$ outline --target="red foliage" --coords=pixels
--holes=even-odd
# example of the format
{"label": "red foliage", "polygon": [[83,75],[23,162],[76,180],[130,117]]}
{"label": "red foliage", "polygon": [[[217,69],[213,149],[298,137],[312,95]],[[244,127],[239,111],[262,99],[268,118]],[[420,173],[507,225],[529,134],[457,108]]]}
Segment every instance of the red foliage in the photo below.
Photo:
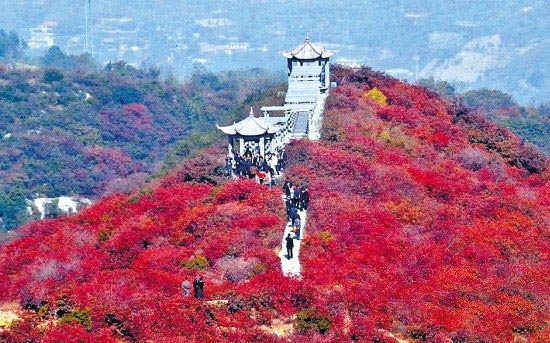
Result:
{"label": "red foliage", "polygon": [[[304,283],[315,286],[310,301],[327,310],[333,319],[346,318],[348,325],[336,325],[331,332],[342,340],[391,339],[379,329],[410,338],[438,342],[449,340],[462,341],[509,342],[519,335],[534,341],[544,336],[545,323],[549,320],[546,300],[549,295],[547,269],[549,208],[547,159],[536,153],[524,154],[526,147],[510,132],[467,113],[460,115],[455,108],[416,86],[389,82],[385,76],[363,69],[355,72],[338,69],[340,86],[334,93],[325,112],[324,141],[317,143],[299,141],[289,145],[289,178],[308,181],[312,201],[308,215],[307,237],[301,252]],[[360,98],[365,85],[378,88],[388,97],[389,106],[372,108]]]}
{"label": "red foliage", "polygon": [[[284,225],[281,192],[247,181],[236,181],[217,187],[202,184],[185,184],[141,190],[128,196],[114,196],[107,198],[76,216],[53,221],[40,221],[21,229],[21,238],[0,248],[0,301],[18,300],[22,305],[37,312],[27,311],[28,318],[3,337],[17,342],[36,335],[44,341],[112,341],[116,339],[146,341],[162,337],[165,342],[190,341],[248,340],[266,335],[257,328],[274,315],[285,315],[291,307],[292,282],[283,278],[274,249],[280,246],[280,232]],[[191,280],[200,271],[207,281],[206,300],[226,300],[238,297],[238,304],[207,305],[192,298],[183,298],[180,285],[183,280]],[[65,324],[48,327],[43,334],[39,325],[44,320],[64,320],[59,311],[64,306],[73,309],[90,308],[91,326]],[[197,256],[206,257],[207,264],[198,270],[184,263]],[[229,271],[226,266],[232,265],[241,270]],[[246,331],[235,330],[243,325],[251,329]],[[278,285],[278,292],[273,294],[272,285]],[[255,311],[258,319],[251,319],[251,311]],[[264,293],[270,297],[260,300]],[[48,309],[42,313],[40,307]]]}
{"label": "red foliage", "polygon": [[[0,341],[152,341],[159,342],[278,341],[267,329],[276,320],[294,320],[295,330],[288,339],[298,342],[397,341],[397,337],[430,342],[510,342],[514,340],[548,341],[548,274],[550,194],[548,160],[506,130],[484,120],[456,104],[449,104],[417,86],[410,86],[366,68],[354,71],[336,67],[334,75],[340,84],[327,103],[321,142],[296,141],[287,146],[289,179],[308,183],[311,202],[308,211],[306,234],[301,247],[302,279],[283,278],[275,251],[280,247],[285,218],[280,192],[249,181],[227,181],[223,176],[223,150],[213,146],[205,155],[188,160],[165,177],[130,195],[113,195],[73,217],[34,223],[21,229],[19,238],[0,248],[0,301],[18,301],[24,308],[21,321],[9,330],[0,333]],[[207,281],[205,301],[182,296],[181,281],[192,279],[199,271]],[[125,161],[124,156],[95,149],[90,152],[97,164]],[[388,106],[375,105],[361,94],[375,86],[387,96]],[[134,104],[123,108],[124,116],[141,116],[146,109]]]}

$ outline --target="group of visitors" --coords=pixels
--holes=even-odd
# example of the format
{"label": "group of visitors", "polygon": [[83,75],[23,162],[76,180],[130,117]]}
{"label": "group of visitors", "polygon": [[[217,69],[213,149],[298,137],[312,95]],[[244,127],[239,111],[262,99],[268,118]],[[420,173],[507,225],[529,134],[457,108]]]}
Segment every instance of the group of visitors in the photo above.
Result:
{"label": "group of visitors", "polygon": [[[193,293],[194,297],[198,299],[202,299],[204,296],[204,281],[201,275],[197,275],[195,279],[193,281]],[[182,292],[185,297],[189,296],[190,294],[190,285],[189,281],[185,280],[182,283]]]}
{"label": "group of visitors", "polygon": [[[283,149],[280,149],[275,153],[268,152],[265,157],[260,154],[260,150],[258,145],[254,146],[246,145],[242,155],[237,152],[233,152],[226,157],[226,176],[254,179],[259,183],[271,187],[276,185],[275,178],[281,174],[285,167],[285,153]],[[303,184],[295,184],[285,179],[283,186],[287,215],[292,227],[293,236],[290,232],[285,238],[288,260],[293,258],[294,239],[301,240],[302,219],[299,212],[307,209],[309,204],[309,194],[307,185]]]}
{"label": "group of visitors", "polygon": [[268,152],[265,157],[260,154],[259,147],[254,148],[247,146],[243,155],[241,155],[237,152],[232,153],[226,157],[226,176],[254,179],[259,183],[271,187],[276,185],[275,177],[280,175],[285,165],[285,155],[284,150],[281,149],[275,153]]}
{"label": "group of visitors", "polygon": [[289,259],[293,258],[294,239],[300,240],[301,236],[302,220],[300,216],[299,211],[307,210],[309,203],[309,193],[308,188],[305,184],[295,185],[287,179],[283,184],[283,189],[285,196],[285,200],[287,215],[292,227],[291,231],[295,234],[293,238],[290,233],[285,237],[287,251],[287,255]]}

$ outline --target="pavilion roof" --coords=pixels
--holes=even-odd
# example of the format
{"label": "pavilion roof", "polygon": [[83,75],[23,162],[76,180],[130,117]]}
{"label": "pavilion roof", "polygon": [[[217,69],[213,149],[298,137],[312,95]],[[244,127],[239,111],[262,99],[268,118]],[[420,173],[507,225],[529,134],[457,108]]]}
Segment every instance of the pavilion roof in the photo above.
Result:
{"label": "pavilion roof", "polygon": [[254,136],[273,133],[277,132],[280,128],[280,126],[274,123],[265,121],[261,118],[255,117],[251,107],[251,111],[248,117],[238,122],[228,126],[217,126],[221,131],[229,135],[234,135],[238,134],[244,136]]}
{"label": "pavilion roof", "polygon": [[327,58],[335,54],[334,52],[326,49],[322,46],[312,43],[307,37],[304,42],[295,48],[290,50],[285,51],[281,54],[286,58],[309,59],[315,59],[320,57]]}

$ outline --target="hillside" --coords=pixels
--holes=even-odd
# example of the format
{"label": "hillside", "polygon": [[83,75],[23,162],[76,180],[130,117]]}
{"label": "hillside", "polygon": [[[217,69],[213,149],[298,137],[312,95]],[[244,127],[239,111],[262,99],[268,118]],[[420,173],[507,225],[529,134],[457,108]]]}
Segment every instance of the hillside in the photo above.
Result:
{"label": "hillside", "polygon": [[521,138],[535,145],[548,155],[550,154],[550,109],[548,103],[543,103],[537,107],[529,106],[521,106],[516,103],[511,95],[498,90],[482,89],[469,90],[463,93],[458,92],[451,83],[439,80],[435,81],[433,78],[419,80],[419,84],[437,93],[448,100],[453,100],[453,98],[460,98],[470,109],[488,117],[491,120],[506,127],[515,133]]}
{"label": "hillside", "polygon": [[79,196],[95,199],[99,195],[130,190],[144,183],[147,177],[160,171],[164,167],[173,165],[196,148],[210,144],[215,138],[214,123],[229,119],[240,113],[244,102],[254,100],[275,86],[277,81],[270,75],[258,70],[213,74],[199,68],[187,82],[180,83],[170,78],[161,78],[155,69],[137,69],[123,62],[111,63],[102,69],[81,62],[84,57],[66,56],[55,46],[45,54],[41,61],[47,67],[41,68],[15,64],[11,67],[0,65],[0,215],[0,229],[11,229],[28,220],[25,200],[40,197]]}
{"label": "hillside", "polygon": [[[295,140],[288,147],[287,178],[308,183],[311,197],[306,233],[301,248],[302,278],[283,277],[277,256],[285,220],[281,191],[243,180],[229,181],[222,176],[223,147],[209,147],[199,156],[188,159],[161,179],[127,195],[111,195],[76,216],[32,223],[20,229],[18,238],[0,248],[0,308],[5,317],[18,316],[0,335],[7,342],[145,341],[166,342],[212,341],[313,342],[371,341],[376,342],[542,342],[550,340],[548,306],[549,206],[548,159],[508,131],[457,103],[448,102],[418,86],[412,86],[364,68],[354,71],[337,67],[331,72],[339,83],[326,104],[322,141]],[[206,278],[205,300],[182,296],[181,285],[199,272]]]}

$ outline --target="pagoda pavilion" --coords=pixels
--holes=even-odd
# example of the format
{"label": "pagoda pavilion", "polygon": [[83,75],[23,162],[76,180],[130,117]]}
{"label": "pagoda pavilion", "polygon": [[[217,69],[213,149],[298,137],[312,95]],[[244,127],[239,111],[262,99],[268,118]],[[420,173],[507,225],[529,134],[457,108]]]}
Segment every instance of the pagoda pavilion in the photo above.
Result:
{"label": "pagoda pavilion", "polygon": [[[236,151],[242,154],[248,149],[263,156],[267,152],[274,152],[288,142],[292,137],[296,138],[307,137],[311,139],[318,139],[324,105],[330,86],[330,73],[329,58],[335,53],[311,42],[307,37],[304,42],[293,49],[282,52],[282,56],[287,59],[288,75],[288,87],[285,97],[285,104],[281,106],[264,106],[260,109],[264,112],[262,117],[255,117],[252,108],[248,117],[238,122],[228,126],[218,126],[218,128],[228,136],[228,145],[229,155]],[[283,115],[272,116],[273,112],[283,113]],[[234,150],[237,142],[238,149]]]}
{"label": "pagoda pavilion", "polygon": [[[256,151],[263,157],[267,151],[274,153],[282,141],[287,135],[289,131],[288,122],[286,117],[271,117],[267,116],[261,117],[255,117],[252,106],[248,117],[238,122],[228,126],[216,126],[228,136],[228,151],[229,155],[233,155],[233,151],[238,151],[242,156],[247,148],[252,152]],[[239,149],[235,150],[235,143],[237,143]]]}

